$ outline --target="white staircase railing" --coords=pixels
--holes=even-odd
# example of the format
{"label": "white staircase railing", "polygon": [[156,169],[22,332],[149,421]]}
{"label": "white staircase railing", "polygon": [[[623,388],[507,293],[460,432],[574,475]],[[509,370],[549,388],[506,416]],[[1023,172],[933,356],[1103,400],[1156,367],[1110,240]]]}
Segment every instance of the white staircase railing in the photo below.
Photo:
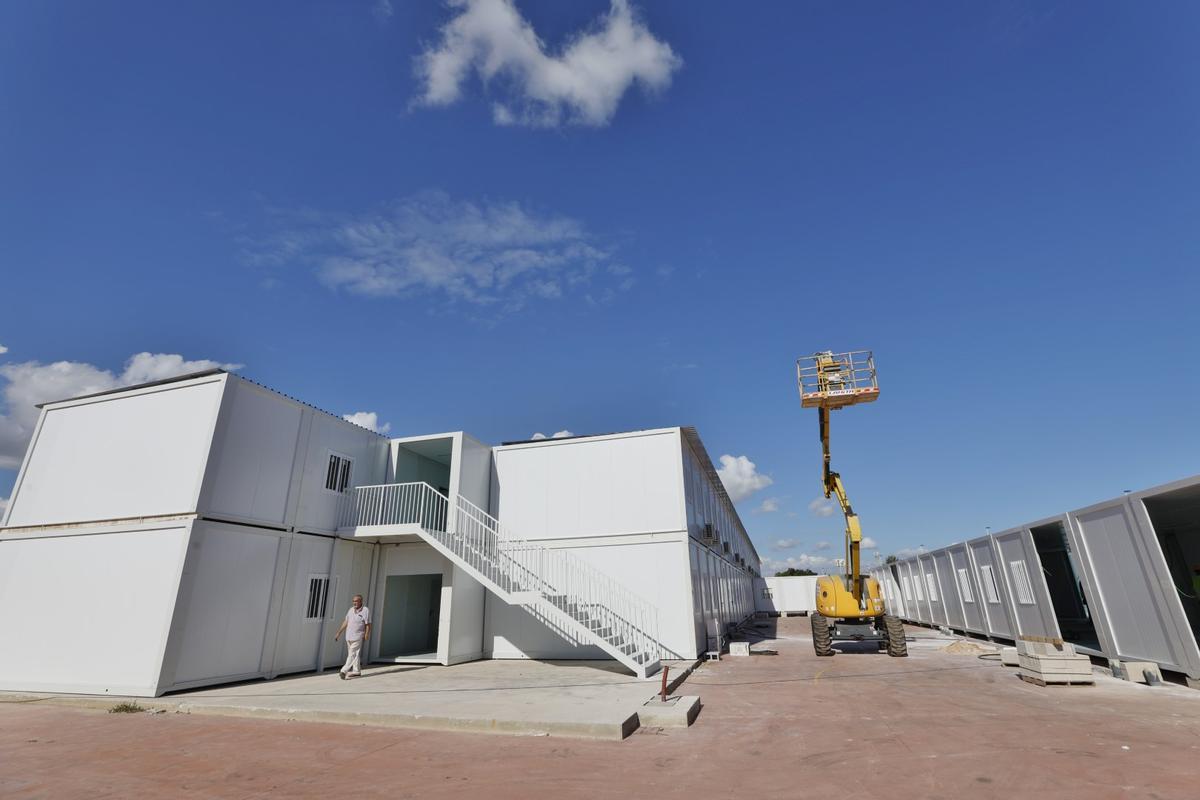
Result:
{"label": "white staircase railing", "polygon": [[451,501],[424,482],[359,487],[348,493],[339,511],[338,527],[417,525],[426,537],[507,602],[539,607],[583,641],[592,641],[644,678],[657,669],[663,655],[659,635],[659,621],[656,607],[605,573],[567,551],[547,547],[516,536],[491,515],[458,495]]}

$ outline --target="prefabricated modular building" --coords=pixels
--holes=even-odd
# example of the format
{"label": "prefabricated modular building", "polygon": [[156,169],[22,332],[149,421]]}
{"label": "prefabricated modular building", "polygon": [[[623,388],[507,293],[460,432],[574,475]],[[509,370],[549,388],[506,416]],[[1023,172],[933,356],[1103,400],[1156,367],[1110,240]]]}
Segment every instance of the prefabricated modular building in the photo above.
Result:
{"label": "prefabricated modular building", "polygon": [[760,560],[695,430],[686,427],[487,445],[461,431],[390,439],[233,374],[216,370],[43,405],[0,529],[0,637],[18,646],[0,648],[0,689],[155,696],[173,690],[337,666],[345,655],[331,637],[355,594],[362,594],[375,619],[368,655],[371,661],[452,664],[482,658],[615,659],[641,678],[654,674],[663,659],[693,658],[754,612],[753,580],[760,572]]}
{"label": "prefabricated modular building", "polygon": [[909,621],[1010,641],[1024,636],[1062,640],[1073,644],[1079,652],[1112,660],[1156,662],[1162,669],[1182,675],[1190,685],[1200,687],[1200,486],[1200,475],[1132,493],[1127,493],[1083,508],[954,544],[877,568],[873,573],[881,583],[888,608]]}

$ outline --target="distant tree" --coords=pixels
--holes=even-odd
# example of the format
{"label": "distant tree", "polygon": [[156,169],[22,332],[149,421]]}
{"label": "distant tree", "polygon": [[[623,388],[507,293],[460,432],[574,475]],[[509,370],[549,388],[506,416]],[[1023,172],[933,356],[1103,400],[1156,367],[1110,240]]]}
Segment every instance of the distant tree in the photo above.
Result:
{"label": "distant tree", "polygon": [[894,563],[898,561],[898,559],[896,555],[893,554],[886,557],[885,562],[889,564]]}
{"label": "distant tree", "polygon": [[818,574],[811,570],[800,568],[789,568],[775,573],[775,577],[811,576]]}

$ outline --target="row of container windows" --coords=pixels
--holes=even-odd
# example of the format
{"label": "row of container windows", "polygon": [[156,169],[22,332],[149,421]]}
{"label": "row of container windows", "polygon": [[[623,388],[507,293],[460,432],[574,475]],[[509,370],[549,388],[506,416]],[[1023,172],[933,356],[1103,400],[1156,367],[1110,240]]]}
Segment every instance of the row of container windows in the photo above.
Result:
{"label": "row of container windows", "polygon": [[719,535],[720,541],[729,542],[731,555],[736,556],[740,554],[746,557],[748,552],[743,543],[746,537],[745,532],[723,502],[709,480],[708,476],[689,447],[684,447],[684,460],[685,497],[689,532],[693,538],[701,538],[705,525],[712,525]]}
{"label": "row of container windows", "polygon": [[750,581],[745,574],[728,562],[700,549],[693,566],[695,601],[701,608],[703,619],[717,622],[723,631],[727,625],[737,623],[749,616],[752,611],[753,596]]}
{"label": "row of container windows", "polygon": [[[1014,592],[1017,602],[1024,605],[1035,605],[1035,599],[1029,575],[1024,560],[1014,560],[1009,562]],[[995,605],[1000,603],[999,593],[992,565],[980,565],[979,570],[979,582],[988,603]],[[911,581],[907,575],[901,575],[901,590],[904,600],[911,603],[915,594],[916,601],[924,602],[925,598],[920,580]],[[965,568],[957,568],[956,573],[956,584],[960,598],[964,603],[975,604],[974,594]],[[939,602],[936,578],[932,572],[925,572],[924,576],[930,602]]]}

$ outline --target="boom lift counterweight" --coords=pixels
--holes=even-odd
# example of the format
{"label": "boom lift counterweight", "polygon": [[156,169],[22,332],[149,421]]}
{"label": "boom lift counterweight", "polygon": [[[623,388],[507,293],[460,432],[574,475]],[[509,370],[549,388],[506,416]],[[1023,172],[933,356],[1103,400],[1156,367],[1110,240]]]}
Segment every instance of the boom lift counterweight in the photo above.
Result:
{"label": "boom lift counterweight", "polygon": [[832,642],[838,640],[875,641],[892,656],[900,657],[908,655],[902,625],[897,617],[886,614],[877,580],[861,574],[861,526],[850,502],[840,475],[831,469],[830,434],[830,413],[840,408],[876,400],[879,392],[872,354],[868,351],[855,351],[837,354],[826,350],[797,361],[797,376],[803,407],[817,407],[823,458],[823,488],[825,498],[836,497],[845,520],[845,574],[837,576],[818,576],[816,592],[817,612],[811,615],[814,648],[818,656],[833,656]]}

